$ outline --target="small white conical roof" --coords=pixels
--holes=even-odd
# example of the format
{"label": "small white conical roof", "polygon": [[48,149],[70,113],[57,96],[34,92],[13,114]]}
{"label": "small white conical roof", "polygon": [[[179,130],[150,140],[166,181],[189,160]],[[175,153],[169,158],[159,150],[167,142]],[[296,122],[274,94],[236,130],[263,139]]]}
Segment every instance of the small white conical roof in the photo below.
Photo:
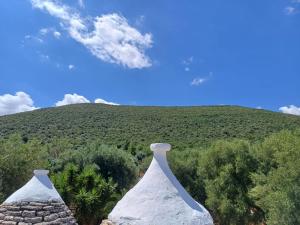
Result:
{"label": "small white conical roof", "polygon": [[4,203],[13,203],[26,201],[27,202],[35,202],[54,201],[63,202],[59,194],[53,185],[48,176],[49,171],[47,170],[34,170],[34,175],[31,180],[26,183],[23,187],[18,190],[9,197],[6,199]]}
{"label": "small white conical roof", "polygon": [[208,211],[191,197],[181,185],[173,174],[168,165],[166,157],[166,152],[170,150],[171,146],[169,144],[157,143],[149,146],[154,153],[153,159],[147,171],[143,177],[117,204],[108,217],[114,224],[119,225],[177,225],[213,225],[213,221]]}

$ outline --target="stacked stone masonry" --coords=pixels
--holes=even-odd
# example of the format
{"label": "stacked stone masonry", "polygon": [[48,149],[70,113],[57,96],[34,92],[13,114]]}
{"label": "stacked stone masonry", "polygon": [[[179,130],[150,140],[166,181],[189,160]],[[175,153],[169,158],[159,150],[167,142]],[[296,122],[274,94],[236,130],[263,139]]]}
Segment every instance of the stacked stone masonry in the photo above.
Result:
{"label": "stacked stone masonry", "polygon": [[33,225],[31,224],[40,225],[77,225],[77,223],[71,212],[68,208],[63,202],[53,201],[48,201],[46,202],[23,202],[15,203],[11,204],[5,203],[0,206],[0,224],[7,225]]}
{"label": "stacked stone masonry", "polygon": [[107,220],[103,220],[101,224],[99,225],[114,225],[111,221]]}

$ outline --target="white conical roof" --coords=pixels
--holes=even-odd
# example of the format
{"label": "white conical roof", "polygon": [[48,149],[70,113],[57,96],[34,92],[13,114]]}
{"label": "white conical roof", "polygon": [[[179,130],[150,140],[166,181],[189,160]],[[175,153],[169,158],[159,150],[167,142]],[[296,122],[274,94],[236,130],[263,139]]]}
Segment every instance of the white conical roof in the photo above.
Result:
{"label": "white conical roof", "polygon": [[34,170],[34,175],[31,180],[26,183],[23,187],[18,190],[9,197],[6,199],[4,203],[11,203],[27,201],[28,202],[35,202],[56,201],[63,202],[63,201],[47,175],[49,171],[47,170]]}
{"label": "white conical roof", "polygon": [[153,159],[147,171],[143,177],[117,204],[108,217],[114,224],[119,225],[180,225],[213,225],[213,221],[208,211],[201,205],[194,200],[185,190],[173,174],[168,165],[166,157],[166,152],[170,150],[171,146],[168,144],[157,143],[150,146],[151,150],[155,153]]}

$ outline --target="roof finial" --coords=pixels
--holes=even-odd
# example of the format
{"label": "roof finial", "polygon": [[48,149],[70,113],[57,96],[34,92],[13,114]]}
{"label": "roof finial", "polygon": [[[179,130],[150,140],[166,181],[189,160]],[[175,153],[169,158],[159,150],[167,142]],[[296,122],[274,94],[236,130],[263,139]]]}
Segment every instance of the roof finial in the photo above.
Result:
{"label": "roof finial", "polygon": [[38,170],[34,170],[34,174],[35,176],[48,175],[49,171],[50,170],[39,169]]}
{"label": "roof finial", "polygon": [[171,145],[167,143],[154,143],[150,145],[151,152],[152,150],[155,153],[164,153],[171,150]]}

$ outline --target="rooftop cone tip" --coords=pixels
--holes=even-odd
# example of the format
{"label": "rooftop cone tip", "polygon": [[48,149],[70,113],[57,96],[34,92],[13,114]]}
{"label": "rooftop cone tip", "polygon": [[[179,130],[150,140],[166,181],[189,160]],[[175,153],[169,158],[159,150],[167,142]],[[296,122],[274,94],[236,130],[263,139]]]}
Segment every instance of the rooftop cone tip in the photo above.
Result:
{"label": "rooftop cone tip", "polygon": [[21,188],[14,193],[9,197],[6,199],[4,203],[9,203],[26,201],[29,202],[37,202],[54,201],[63,202],[59,194],[53,185],[48,176],[49,171],[47,170],[34,170],[34,175],[31,180],[30,180]]}
{"label": "rooftop cone tip", "polygon": [[175,177],[170,168],[167,161],[166,152],[171,150],[171,145],[166,143],[155,143],[150,145],[150,148],[154,153],[152,161],[148,169],[142,179],[129,191],[125,195],[117,204],[108,217],[110,221],[116,225],[126,224],[127,225],[172,225],[176,224],[189,225],[213,225],[213,221],[211,216],[205,208],[191,197]]}
{"label": "rooftop cone tip", "polygon": [[65,204],[58,193],[47,175],[49,171],[47,170],[34,170],[34,176],[21,188],[6,199],[4,203],[0,205],[0,224],[11,225],[27,225],[31,224],[42,225],[78,225],[70,210]]}

